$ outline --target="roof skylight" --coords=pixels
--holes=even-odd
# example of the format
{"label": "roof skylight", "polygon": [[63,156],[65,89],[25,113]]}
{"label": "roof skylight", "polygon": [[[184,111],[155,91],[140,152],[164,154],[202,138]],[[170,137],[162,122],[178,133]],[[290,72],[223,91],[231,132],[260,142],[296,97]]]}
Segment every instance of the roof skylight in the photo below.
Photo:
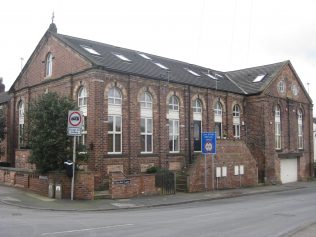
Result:
{"label": "roof skylight", "polygon": [[217,73],[215,73],[215,76],[218,76],[222,78],[223,76]]}
{"label": "roof skylight", "polygon": [[92,48],[88,46],[82,45],[80,45],[81,47],[90,53],[96,55],[100,55],[100,53],[99,53],[95,50]]}
{"label": "roof skylight", "polygon": [[217,80],[219,79],[213,75],[212,75],[209,73],[204,73],[204,74],[212,79]]}
{"label": "roof skylight", "polygon": [[127,62],[131,62],[132,61],[125,56],[121,54],[115,53],[112,54],[114,55],[120,59]]}
{"label": "roof skylight", "polygon": [[163,69],[167,70],[170,68],[168,68],[162,64],[157,62],[155,62],[153,63]]}
{"label": "roof skylight", "polygon": [[254,82],[261,82],[266,75],[267,74],[261,74],[257,76],[253,81]]}
{"label": "roof skylight", "polygon": [[151,60],[151,58],[145,54],[143,53],[138,53],[140,56],[148,60]]}
{"label": "roof skylight", "polygon": [[187,68],[184,69],[187,70],[187,71],[195,76],[200,77],[200,75],[192,70],[191,70]]}

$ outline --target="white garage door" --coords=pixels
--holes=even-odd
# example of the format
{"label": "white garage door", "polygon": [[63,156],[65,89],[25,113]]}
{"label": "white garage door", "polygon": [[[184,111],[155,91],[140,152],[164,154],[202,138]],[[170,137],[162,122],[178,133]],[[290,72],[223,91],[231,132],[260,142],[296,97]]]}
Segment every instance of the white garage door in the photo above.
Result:
{"label": "white garage door", "polygon": [[295,159],[281,159],[280,170],[281,177],[281,181],[284,185],[284,183],[296,182],[297,180],[297,158],[293,158]]}

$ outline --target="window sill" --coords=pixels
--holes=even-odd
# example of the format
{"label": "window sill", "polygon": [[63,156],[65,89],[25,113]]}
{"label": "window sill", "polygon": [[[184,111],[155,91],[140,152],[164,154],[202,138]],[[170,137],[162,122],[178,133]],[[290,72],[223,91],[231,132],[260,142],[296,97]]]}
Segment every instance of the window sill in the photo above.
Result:
{"label": "window sill", "polygon": [[154,153],[141,153],[140,152],[139,157],[155,157],[153,158],[159,157],[159,155]]}

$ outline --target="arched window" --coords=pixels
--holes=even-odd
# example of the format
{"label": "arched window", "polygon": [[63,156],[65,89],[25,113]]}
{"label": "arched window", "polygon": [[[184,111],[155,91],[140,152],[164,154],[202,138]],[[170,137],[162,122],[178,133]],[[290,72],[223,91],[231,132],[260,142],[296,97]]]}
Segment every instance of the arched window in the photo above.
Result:
{"label": "arched window", "polygon": [[222,136],[222,104],[218,101],[217,101],[214,108],[214,116],[215,126],[215,130],[217,138],[219,138],[219,140]]}
{"label": "arched window", "polygon": [[152,97],[149,92],[144,92],[141,96],[140,100],[141,110],[141,119],[140,124],[141,132],[140,137],[141,135],[141,152],[144,153],[152,153],[153,151],[153,123],[152,102]]}
{"label": "arched window", "polygon": [[52,74],[52,69],[53,55],[50,53],[49,52],[46,58],[46,66],[45,73],[45,77],[50,77]]}
{"label": "arched window", "polygon": [[144,92],[141,97],[141,102],[140,100],[141,106],[141,108],[147,109],[151,109],[152,107],[152,99],[151,95],[147,92]]}
{"label": "arched window", "polygon": [[110,89],[108,95],[108,101],[109,105],[121,105],[122,103],[122,97],[121,93],[118,88],[114,87]]}
{"label": "arched window", "polygon": [[25,114],[24,106],[24,102],[21,100],[18,105],[18,111],[19,127],[18,135],[19,139],[19,148],[23,147],[24,145],[24,112]]}
{"label": "arched window", "polygon": [[87,105],[87,91],[85,87],[81,87],[78,92],[78,104],[79,108],[86,107]]}
{"label": "arched window", "polygon": [[169,111],[179,111],[179,101],[177,97],[175,96],[171,96],[169,100]]}
{"label": "arched window", "polygon": [[179,99],[174,95],[169,98],[169,151],[174,153],[175,152],[180,152],[179,141]]}
{"label": "arched window", "polygon": [[275,149],[281,149],[281,110],[279,106],[277,104],[275,107]]}
{"label": "arched window", "polygon": [[78,92],[78,106],[80,111],[82,112],[83,116],[83,117],[82,136],[78,136],[78,140],[79,144],[86,145],[87,139],[87,91],[85,87],[81,87]]}
{"label": "arched window", "polygon": [[114,154],[115,153],[122,153],[122,96],[121,91],[116,87],[114,87],[109,90],[108,95],[108,153]]}
{"label": "arched window", "polygon": [[233,110],[233,130],[234,138],[236,139],[240,139],[240,109],[239,105],[234,105]]}
{"label": "arched window", "polygon": [[299,109],[298,112],[298,147],[299,149],[303,149],[303,122],[303,114],[301,109]]}
{"label": "arched window", "polygon": [[200,100],[201,99],[196,99],[193,104],[193,112],[197,113],[201,113],[202,111],[202,104]]}
{"label": "arched window", "polygon": [[201,151],[201,142],[202,124],[202,103],[200,99],[196,99],[193,103],[193,107],[192,105],[193,111],[193,123],[194,129],[193,133],[194,137],[194,151]]}

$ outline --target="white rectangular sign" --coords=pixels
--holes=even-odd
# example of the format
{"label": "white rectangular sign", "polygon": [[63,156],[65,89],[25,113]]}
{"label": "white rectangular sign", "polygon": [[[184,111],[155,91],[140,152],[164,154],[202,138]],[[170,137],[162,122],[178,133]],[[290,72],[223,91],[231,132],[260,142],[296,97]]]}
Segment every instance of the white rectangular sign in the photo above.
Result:
{"label": "white rectangular sign", "polygon": [[67,131],[68,136],[81,136],[81,128],[68,128]]}

